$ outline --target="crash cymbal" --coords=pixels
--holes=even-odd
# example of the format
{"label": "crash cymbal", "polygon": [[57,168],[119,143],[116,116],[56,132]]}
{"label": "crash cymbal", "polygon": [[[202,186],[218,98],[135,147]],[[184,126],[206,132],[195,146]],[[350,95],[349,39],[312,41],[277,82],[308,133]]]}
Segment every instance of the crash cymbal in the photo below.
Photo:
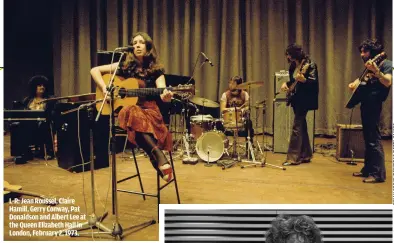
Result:
{"label": "crash cymbal", "polygon": [[255,88],[262,87],[264,83],[263,81],[250,81],[248,82],[247,82],[240,84],[237,86],[236,85],[236,89],[242,89]]}
{"label": "crash cymbal", "polygon": [[195,97],[192,97],[189,101],[195,104],[206,107],[215,108],[219,107],[220,106],[219,103],[213,101],[208,99],[194,96]]}

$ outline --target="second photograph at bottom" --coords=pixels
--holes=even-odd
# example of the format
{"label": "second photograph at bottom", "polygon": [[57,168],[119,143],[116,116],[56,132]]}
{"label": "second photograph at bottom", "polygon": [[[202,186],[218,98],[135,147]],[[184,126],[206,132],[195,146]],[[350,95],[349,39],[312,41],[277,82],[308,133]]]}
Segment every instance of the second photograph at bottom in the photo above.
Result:
{"label": "second photograph at bottom", "polygon": [[392,242],[393,238],[392,209],[377,210],[355,209],[310,209],[235,209],[164,209],[165,220],[164,229],[164,242],[255,242],[278,243],[309,243],[332,242]]}

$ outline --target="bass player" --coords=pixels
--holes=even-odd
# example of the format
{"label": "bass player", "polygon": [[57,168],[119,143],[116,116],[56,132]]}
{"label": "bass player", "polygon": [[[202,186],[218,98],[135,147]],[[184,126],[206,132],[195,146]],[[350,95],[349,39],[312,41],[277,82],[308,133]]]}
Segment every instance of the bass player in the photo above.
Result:
{"label": "bass player", "polygon": [[[287,60],[290,64],[289,71],[290,81],[281,86],[281,90],[288,92],[288,103],[292,106],[295,115],[293,125],[292,132],[288,149],[286,161],[282,164],[285,166],[294,165],[298,165],[302,163],[310,163],[312,156],[312,149],[309,140],[307,127],[306,116],[309,110],[318,110],[318,94],[319,90],[318,81],[318,73],[317,66],[303,50],[301,46],[296,44],[291,44],[286,49],[285,53]],[[295,83],[294,89],[290,90],[288,89]]]}

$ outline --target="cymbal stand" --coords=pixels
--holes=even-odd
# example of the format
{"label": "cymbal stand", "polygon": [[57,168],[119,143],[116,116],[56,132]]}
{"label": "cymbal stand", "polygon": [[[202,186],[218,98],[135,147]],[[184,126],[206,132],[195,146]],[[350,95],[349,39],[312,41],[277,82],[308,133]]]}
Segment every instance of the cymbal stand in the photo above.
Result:
{"label": "cymbal stand", "polygon": [[[183,108],[181,112],[181,119],[180,126],[183,132],[182,133],[180,141],[177,142],[180,143],[181,148],[181,152],[175,157],[177,158],[181,157],[183,161],[183,163],[187,163],[194,164],[198,161],[198,159],[190,156],[189,141],[190,136],[189,135],[189,131],[186,125],[186,129],[185,127],[185,122],[187,121],[187,117],[189,113],[189,110],[187,100],[186,102],[182,102]],[[183,158],[185,152],[185,150],[187,154],[187,158]]]}
{"label": "cymbal stand", "polygon": [[[250,141],[250,130],[248,127],[248,138],[247,136],[249,147],[248,145],[248,149],[250,152],[252,157],[252,161],[248,160],[244,160],[241,162],[245,163],[249,163],[249,165],[242,165],[241,168],[247,168],[252,166],[256,167],[257,166],[265,167],[266,166],[270,166],[276,168],[283,169],[281,170],[286,170],[286,168],[279,166],[267,163],[266,162],[267,153],[265,149],[264,148],[264,153],[262,150],[260,145],[258,141],[257,142],[260,153],[264,156],[263,157],[261,161],[256,161],[254,156],[252,144]],[[263,127],[262,129],[263,131],[263,146],[264,146],[265,126],[265,107],[264,105],[263,112],[263,118],[262,116],[263,124],[262,123]],[[251,99],[249,97],[249,109],[251,108],[250,103],[251,103]],[[249,86],[248,88],[249,94],[250,92],[250,85],[247,86]]]}
{"label": "cymbal stand", "polygon": [[[222,165],[222,170],[224,170],[234,166],[237,163],[241,161],[240,156],[237,150],[238,142],[238,131],[239,133],[238,124],[237,108],[235,104],[233,104],[233,108],[235,109],[235,131],[233,128],[233,142],[232,146],[233,150],[232,152],[232,156],[231,156],[233,161],[231,163],[227,163]],[[227,151],[226,152],[227,154]]]}
{"label": "cymbal stand", "polygon": [[[259,111],[260,107],[262,109],[262,113],[263,125],[264,126],[265,122],[266,103],[266,100],[261,101],[263,102],[256,102],[256,111],[255,120],[255,124],[258,124]],[[262,141],[264,152],[265,150],[272,151],[272,149],[267,146],[265,140],[265,127],[263,127],[262,128]],[[260,151],[262,150],[259,142],[257,138],[256,141],[258,145]],[[259,107],[257,106],[257,104],[261,104],[263,106]]]}
{"label": "cymbal stand", "polygon": [[[183,137],[185,134],[184,124],[185,118],[185,107],[183,103],[182,105],[183,107],[181,111],[181,115],[180,122],[179,126],[182,131],[181,138],[177,140],[175,144],[173,145],[173,149],[176,150],[180,147],[180,151],[178,155],[174,156],[174,158],[182,157],[184,153],[184,144]],[[175,123],[175,129],[176,137],[178,134],[177,127],[178,127]]]}

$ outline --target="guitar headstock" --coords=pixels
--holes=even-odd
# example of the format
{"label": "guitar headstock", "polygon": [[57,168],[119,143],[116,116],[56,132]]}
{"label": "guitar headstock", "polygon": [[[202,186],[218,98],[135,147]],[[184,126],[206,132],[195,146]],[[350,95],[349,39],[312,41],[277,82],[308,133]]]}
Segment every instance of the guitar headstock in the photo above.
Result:
{"label": "guitar headstock", "polygon": [[182,99],[186,99],[190,98],[190,97],[195,95],[195,86],[193,84],[189,84],[183,85],[181,84],[177,86],[172,88],[171,91],[175,94],[179,95]]}

